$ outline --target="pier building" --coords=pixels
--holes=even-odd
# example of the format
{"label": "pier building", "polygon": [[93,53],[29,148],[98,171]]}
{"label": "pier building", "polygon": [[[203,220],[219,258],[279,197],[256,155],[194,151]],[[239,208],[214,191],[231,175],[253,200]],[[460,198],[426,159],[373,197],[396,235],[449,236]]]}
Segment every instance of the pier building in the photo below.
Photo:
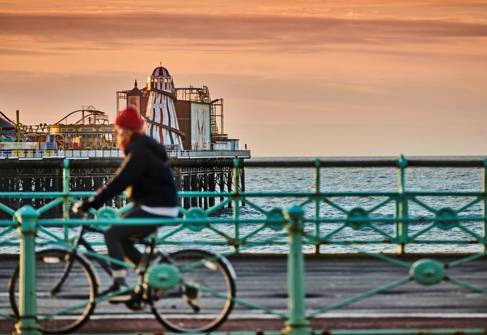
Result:
{"label": "pier building", "polygon": [[[229,189],[232,182],[232,159],[237,158],[242,160],[250,158],[250,150],[239,150],[239,139],[231,139],[223,131],[223,99],[211,99],[208,86],[176,88],[170,72],[163,65],[154,69],[148,79],[145,87],[139,88],[136,80],[133,88],[116,92],[118,110],[130,105],[136,106],[146,124],[146,133],[160,143],[165,145],[174,170],[177,185],[180,190],[197,191],[224,191]],[[107,114],[91,106],[71,112],[53,124],[26,125],[20,122],[19,111],[15,123],[5,115],[0,121],[0,192],[29,191],[60,191],[62,183],[61,162],[65,158],[87,161],[72,172],[72,189],[78,191],[88,191],[100,187],[113,175],[123,156],[116,147],[112,124]],[[185,207],[199,205],[204,207],[213,206],[215,198],[185,198],[181,204]],[[239,179],[240,189],[245,188],[243,169]]]}
{"label": "pier building", "polygon": [[140,89],[136,80],[132,89],[117,92],[117,111],[123,107],[132,106],[136,107],[147,124],[146,133],[170,149],[177,150],[200,151],[209,151],[213,150],[233,152],[239,150],[239,139],[229,139],[228,135],[224,133],[224,127],[223,98],[212,99],[207,86],[197,87],[192,86],[179,88],[175,88],[172,76],[165,67],[160,66],[154,69],[144,88]]}

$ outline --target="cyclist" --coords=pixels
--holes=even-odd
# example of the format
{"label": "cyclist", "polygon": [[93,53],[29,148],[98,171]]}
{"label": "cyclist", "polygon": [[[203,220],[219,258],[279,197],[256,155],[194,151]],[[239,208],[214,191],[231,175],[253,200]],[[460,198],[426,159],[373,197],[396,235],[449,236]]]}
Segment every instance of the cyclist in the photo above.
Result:
{"label": "cyclist", "polygon": [[[178,217],[177,193],[173,175],[168,165],[168,157],[164,147],[153,139],[143,134],[143,121],[135,108],[129,107],[119,113],[115,122],[115,130],[118,147],[124,152],[125,157],[120,167],[111,181],[99,189],[96,195],[83,202],[79,208],[80,212],[86,212],[91,208],[98,209],[106,202],[125,190],[128,199],[133,203],[134,207],[123,217]],[[158,230],[156,225],[113,225],[104,233],[109,257],[122,261],[126,258],[137,266],[141,258],[141,254],[135,247],[135,240],[144,238]],[[127,287],[126,279],[127,269],[116,263],[111,263],[113,283],[106,292],[112,292],[122,290]],[[123,302],[131,299],[131,292],[110,298],[110,302]]]}

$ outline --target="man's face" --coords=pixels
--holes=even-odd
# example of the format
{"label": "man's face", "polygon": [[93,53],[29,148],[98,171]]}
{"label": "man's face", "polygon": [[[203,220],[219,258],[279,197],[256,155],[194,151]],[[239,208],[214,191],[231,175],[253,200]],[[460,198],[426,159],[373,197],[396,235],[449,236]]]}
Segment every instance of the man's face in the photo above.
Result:
{"label": "man's face", "polygon": [[124,150],[125,146],[129,144],[130,143],[133,132],[133,131],[128,129],[122,128],[118,126],[115,126],[115,130],[117,146],[120,148],[118,149]]}

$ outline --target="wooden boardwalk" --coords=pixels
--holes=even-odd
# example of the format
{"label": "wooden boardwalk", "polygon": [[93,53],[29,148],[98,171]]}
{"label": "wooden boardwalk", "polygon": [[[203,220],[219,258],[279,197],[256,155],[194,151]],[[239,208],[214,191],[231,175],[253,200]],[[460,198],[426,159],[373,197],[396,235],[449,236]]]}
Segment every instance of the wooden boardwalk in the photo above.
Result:
{"label": "wooden boardwalk", "polygon": [[[412,281],[403,286],[377,295],[322,315],[313,321],[313,326],[323,329],[368,328],[439,328],[450,327],[487,328],[487,294],[475,292],[460,288],[447,282],[432,286],[422,286]],[[397,279],[408,277],[408,269],[397,267],[379,260],[363,257],[343,257],[309,256],[306,261],[307,306],[309,310],[315,310],[332,304],[361,292],[376,288]],[[287,306],[286,260],[285,256],[244,255],[232,258],[231,261],[237,273],[237,296],[241,299],[281,311],[285,311]],[[114,306],[105,302],[98,305],[92,319],[81,331],[91,333],[112,331],[123,332],[159,332],[163,330],[147,312],[133,312],[120,305]],[[282,326],[282,321],[270,316],[237,305],[222,330],[243,330],[270,329],[279,330]],[[487,259],[483,258],[449,270],[448,275],[453,278],[459,279],[487,290]],[[7,291],[7,280],[15,264],[14,260],[5,260],[0,263],[0,314],[10,314]],[[0,325],[0,334],[12,332],[12,322],[1,320]],[[444,263],[450,258],[437,258]],[[413,261],[413,259],[402,258],[406,261]]]}

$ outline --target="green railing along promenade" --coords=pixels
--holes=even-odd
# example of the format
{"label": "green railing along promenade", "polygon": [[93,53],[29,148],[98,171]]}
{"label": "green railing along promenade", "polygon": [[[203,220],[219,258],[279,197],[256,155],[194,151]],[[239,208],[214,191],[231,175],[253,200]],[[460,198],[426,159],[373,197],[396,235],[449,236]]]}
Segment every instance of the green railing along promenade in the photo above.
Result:
{"label": "green railing along promenade", "polygon": [[[234,303],[282,318],[285,324],[282,334],[311,334],[310,320],[372,296],[413,282],[426,286],[435,285],[445,281],[474,292],[487,294],[487,289],[450,276],[448,271],[485,256],[487,241],[487,161],[479,158],[434,160],[420,159],[407,159],[402,156],[398,159],[292,161],[288,162],[234,162],[234,185],[239,185],[240,168],[314,168],[314,189],[306,192],[240,192],[237,186],[231,192],[181,192],[180,197],[212,197],[220,200],[219,204],[207,209],[195,208],[181,209],[185,217],[176,219],[120,219],[119,215],[130,207],[115,209],[103,208],[94,219],[70,218],[69,209],[72,203],[92,193],[69,191],[69,161],[64,162],[64,192],[38,192],[0,193],[0,210],[12,216],[11,220],[1,220],[0,246],[14,247],[19,245],[19,241],[12,241],[11,234],[17,227],[20,239],[20,281],[19,318],[16,329],[19,334],[37,334],[35,291],[35,249],[54,244],[69,246],[73,228],[81,225],[154,224],[161,226],[157,242],[166,245],[210,245],[226,254],[261,251],[270,247],[277,247],[288,255],[288,311],[283,313],[236,298]],[[336,246],[340,252],[362,253],[404,269],[405,275],[381,286],[357,294],[315,310],[306,310],[304,275],[304,253],[309,252],[319,253],[322,247]],[[437,168],[450,167],[483,169],[482,191],[423,191],[409,190],[406,181],[409,167],[422,167]],[[322,191],[322,171],[328,168],[397,168],[398,191]],[[425,255],[414,261],[396,257],[390,253],[383,253],[381,248],[395,247],[397,255],[408,253],[417,246],[438,247],[457,255],[455,260],[441,261],[433,259],[435,254]],[[51,199],[37,210],[30,206],[11,208],[1,203],[1,198]],[[396,330],[369,330],[329,331],[330,334],[420,334],[425,330]],[[484,334],[484,329],[435,329],[428,333],[447,333]],[[41,218],[44,213],[55,206],[63,206],[63,218]],[[228,207],[233,212],[226,214]]]}

